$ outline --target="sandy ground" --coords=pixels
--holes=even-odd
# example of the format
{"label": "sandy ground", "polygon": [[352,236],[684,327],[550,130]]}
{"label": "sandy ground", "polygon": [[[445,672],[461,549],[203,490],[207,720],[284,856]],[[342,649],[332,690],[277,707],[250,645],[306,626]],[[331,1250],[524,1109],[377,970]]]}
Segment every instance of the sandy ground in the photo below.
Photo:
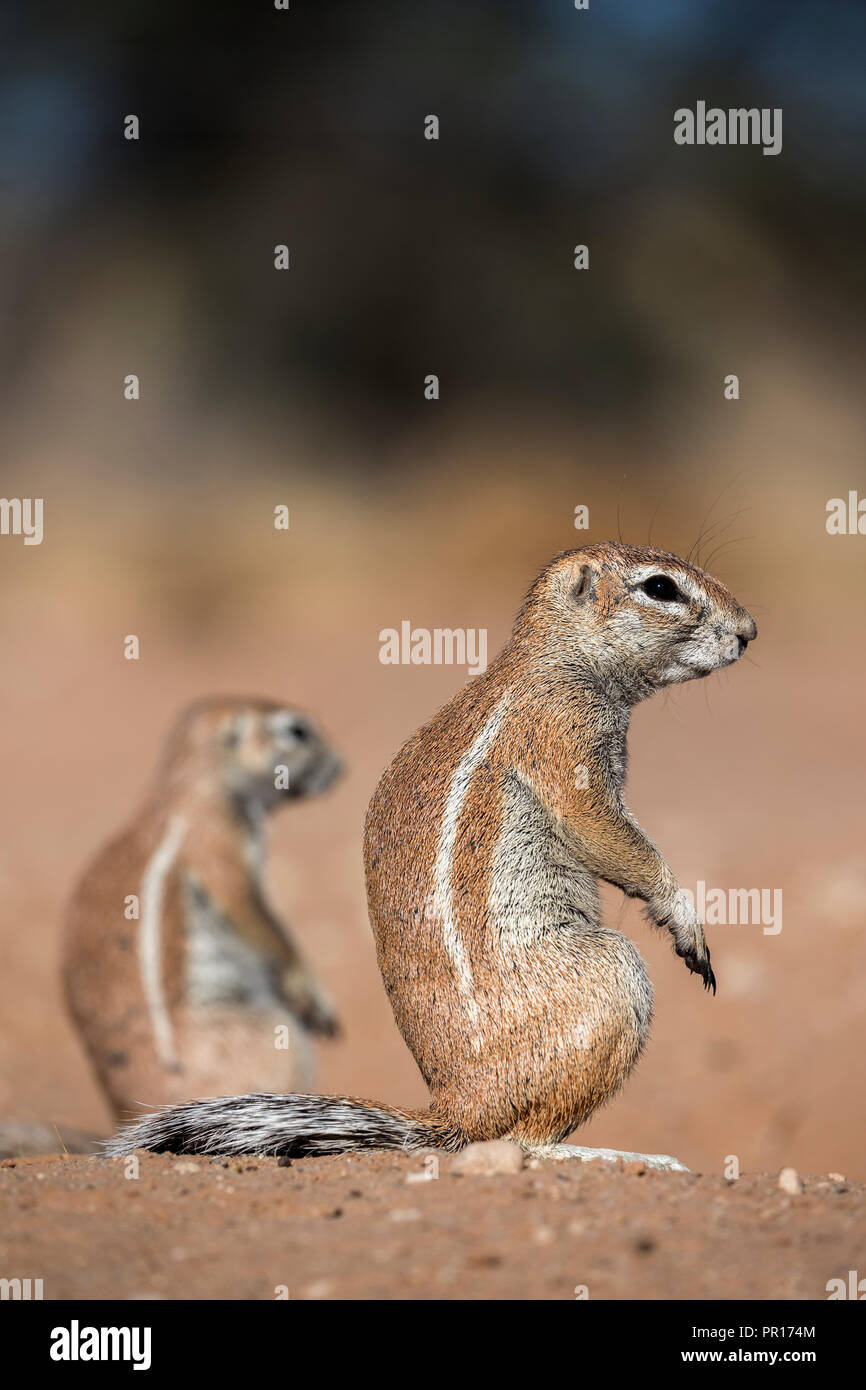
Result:
{"label": "sandy ground", "polygon": [[781,1192],[777,1175],[747,1174],[734,1182],[708,1175],[650,1172],[638,1165],[551,1163],[490,1176],[455,1172],[454,1157],[439,1157],[437,1178],[425,1178],[425,1157],[382,1154],[299,1160],[280,1168],[274,1159],[229,1160],[141,1154],[136,1178],[128,1161],[54,1157],[0,1163],[0,1258],[4,1270],[43,1280],[45,1299],[469,1299],[827,1299],[826,1281],[866,1267],[865,1186],[826,1176],[807,1179],[801,1196]]}

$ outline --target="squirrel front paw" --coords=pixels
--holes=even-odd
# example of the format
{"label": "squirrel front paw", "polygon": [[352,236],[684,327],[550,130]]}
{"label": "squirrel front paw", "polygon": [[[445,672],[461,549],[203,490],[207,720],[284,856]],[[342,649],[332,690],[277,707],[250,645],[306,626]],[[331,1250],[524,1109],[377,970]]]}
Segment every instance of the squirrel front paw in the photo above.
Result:
{"label": "squirrel front paw", "polygon": [[301,1003],[295,1006],[295,1010],[301,1020],[309,1031],[333,1039],[338,1038],[342,1033],[342,1027],[338,1019],[331,1009],[321,1001],[317,999],[311,999],[305,1003]]}
{"label": "squirrel front paw", "polygon": [[308,1031],[332,1038],[340,1036],[342,1029],[330,999],[322,989],[310,978],[296,974],[290,974],[283,978],[283,994],[292,1011]]}
{"label": "squirrel front paw", "polygon": [[701,976],[706,990],[716,993],[716,979],[711,966],[710,952],[701,932],[700,942],[694,942],[690,944],[681,946],[677,944],[675,948],[677,953],[687,966],[690,972]]}
{"label": "squirrel front paw", "polygon": [[705,939],[703,926],[695,911],[689,896],[680,889],[673,894],[663,910],[651,911],[652,916],[657,925],[670,931],[673,937],[676,954],[683,960],[691,973],[698,974],[702,979],[706,990],[716,993],[716,979],[711,966],[710,951]]}

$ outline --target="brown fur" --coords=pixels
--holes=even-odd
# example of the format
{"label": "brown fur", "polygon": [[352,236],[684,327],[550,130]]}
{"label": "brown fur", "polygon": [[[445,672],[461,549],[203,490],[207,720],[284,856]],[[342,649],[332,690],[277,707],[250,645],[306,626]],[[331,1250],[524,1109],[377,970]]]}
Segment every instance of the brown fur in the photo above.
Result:
{"label": "brown fur", "polygon": [[[381,970],[398,1025],[430,1088],[434,1115],[472,1141],[506,1135],[535,1144],[562,1140],[620,1087],[640,1054],[649,1021],[650,989],[638,952],[623,936],[603,928],[596,909],[569,920],[552,899],[548,916],[518,925],[489,920],[494,858],[509,784],[530,788],[557,840],[589,874],[646,900],[652,920],[673,930],[677,947],[691,968],[712,979],[702,927],[671,921],[677,886],[668,866],[625,809],[621,800],[628,706],[663,683],[641,652],[607,652],[599,668],[592,647],[610,645],[611,620],[635,605],[623,577],[636,564],[691,576],[704,598],[692,605],[694,622],[715,622],[751,638],[754,622],[717,581],[665,552],[612,544],[588,547],[558,557],[534,583],[516,621],[511,640],[490,667],[456,695],[398,754],[372,796],[365,841],[369,905]],[[443,946],[443,922],[432,892],[433,868],[448,796],[458,765],[508,691],[502,726],[471,776],[458,822],[451,878],[451,912],[473,981],[471,994],[459,989],[453,961]],[[640,607],[640,625],[664,648],[670,626],[666,613]],[[572,597],[587,569],[590,595]],[[587,767],[589,787],[577,786],[576,767]],[[511,885],[519,904],[520,882]]]}

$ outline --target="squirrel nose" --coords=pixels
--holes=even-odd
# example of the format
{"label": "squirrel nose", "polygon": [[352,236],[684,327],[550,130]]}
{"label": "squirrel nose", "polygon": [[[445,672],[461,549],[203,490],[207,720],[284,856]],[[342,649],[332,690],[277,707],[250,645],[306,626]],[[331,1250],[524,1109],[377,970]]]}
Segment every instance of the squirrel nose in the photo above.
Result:
{"label": "squirrel nose", "polygon": [[738,642],[738,654],[741,655],[745,650],[749,642],[755,639],[757,635],[757,626],[753,618],[749,614],[744,614],[744,618],[736,634]]}

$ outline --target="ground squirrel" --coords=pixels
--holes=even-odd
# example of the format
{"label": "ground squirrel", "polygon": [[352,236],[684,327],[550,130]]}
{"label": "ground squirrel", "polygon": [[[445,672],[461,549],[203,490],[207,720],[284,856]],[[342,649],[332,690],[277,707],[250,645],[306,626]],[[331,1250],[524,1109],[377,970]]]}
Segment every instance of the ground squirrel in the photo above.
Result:
{"label": "ground squirrel", "polygon": [[716,987],[702,927],[662,857],[622,801],[630,707],[663,687],[697,678],[736,661],[757,632],[752,618],[718,581],[677,556],[660,550],[608,543],[562,553],[533,582],[503,651],[402,748],[380,781],[367,812],[365,843],[368,901],[381,971],[398,1025],[432,1093],[428,1111],[409,1111],[350,1098],[276,1095],[237,1096],[180,1106],[144,1118],[111,1141],[108,1152],[123,1153],[139,1146],[159,1150],[305,1155],[366,1148],[457,1149],[471,1141],[508,1137],[530,1152],[559,1158],[642,1157],[659,1167],[683,1167],[676,1159],[573,1147],[561,1142],[622,1086],[642,1051],[650,1025],[652,991],[642,958],[628,938],[601,925],[598,879],[645,901],[651,923],[670,931],[676,952],[707,987]]}
{"label": "ground squirrel", "polygon": [[171,732],[149,797],[130,826],[103,849],[79,882],[68,909],[64,932],[63,973],[68,1007],[116,1119],[140,1114],[142,1103],[156,1104],[233,1089],[303,1089],[312,1084],[313,1033],[335,1034],[337,1026],[331,1004],[265,898],[262,883],[264,816],[283,801],[326,790],[340,773],[340,761],[308,717],[271,700],[204,699],[186,710]]}

